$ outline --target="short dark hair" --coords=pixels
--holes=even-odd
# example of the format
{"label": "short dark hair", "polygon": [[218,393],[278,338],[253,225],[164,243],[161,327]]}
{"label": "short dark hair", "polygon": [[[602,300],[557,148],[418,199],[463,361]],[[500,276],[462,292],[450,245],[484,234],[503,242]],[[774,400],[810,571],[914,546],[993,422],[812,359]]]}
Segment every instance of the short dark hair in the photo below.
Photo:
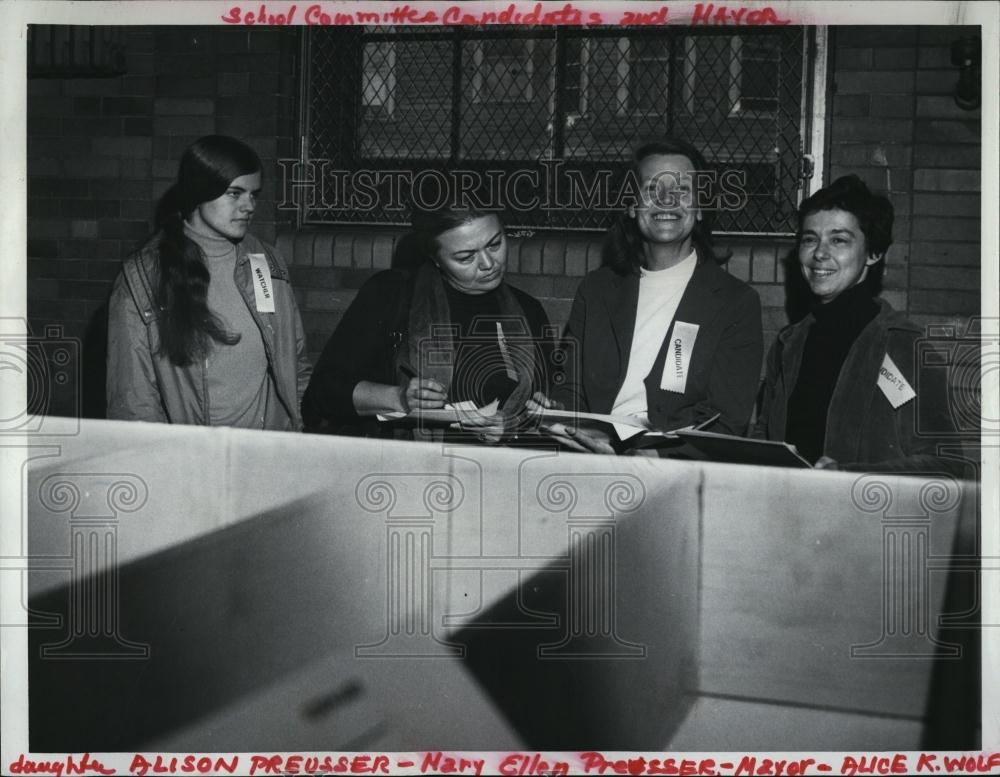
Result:
{"label": "short dark hair", "polygon": [[413,206],[411,213],[412,234],[408,237],[412,241],[410,247],[423,261],[434,261],[439,247],[437,237],[450,230],[483,217],[496,216],[502,228],[503,222],[500,212],[492,210],[486,210],[468,206],[457,207],[448,203],[438,208],[426,209]]}
{"label": "short dark hair", "polygon": [[871,255],[883,257],[892,243],[892,231],[894,219],[894,208],[886,197],[872,192],[857,175],[851,174],[839,178],[826,187],[819,190],[803,201],[798,210],[798,233],[800,237],[805,217],[820,211],[836,209],[851,213],[857,220],[866,242],[866,251]]}
{"label": "short dark hair", "polygon": [[880,295],[885,271],[885,255],[893,241],[892,234],[894,219],[894,209],[887,197],[872,192],[861,178],[853,173],[839,178],[827,186],[817,191],[801,203],[798,212],[797,238],[801,239],[804,220],[810,215],[825,210],[839,209],[854,215],[865,238],[865,248],[868,255],[877,257],[881,260],[869,266],[864,284],[872,296]]}
{"label": "short dark hair", "polygon": [[[642,266],[644,256],[643,239],[635,220],[626,211],[619,215],[606,234],[602,250],[602,263],[622,275],[637,273]],[[684,140],[673,137],[648,141],[637,147],[632,155],[630,171],[632,175],[638,174],[639,165],[646,158],[656,155],[678,155],[687,157],[695,171],[708,171],[709,166],[704,156],[696,147]],[[698,252],[714,257],[712,242],[712,229],[714,221],[714,209],[708,208],[701,211],[702,218],[696,222],[692,235],[692,241]],[[705,183],[710,186],[713,177],[705,176]],[[711,199],[713,192],[709,191],[707,196]]]}

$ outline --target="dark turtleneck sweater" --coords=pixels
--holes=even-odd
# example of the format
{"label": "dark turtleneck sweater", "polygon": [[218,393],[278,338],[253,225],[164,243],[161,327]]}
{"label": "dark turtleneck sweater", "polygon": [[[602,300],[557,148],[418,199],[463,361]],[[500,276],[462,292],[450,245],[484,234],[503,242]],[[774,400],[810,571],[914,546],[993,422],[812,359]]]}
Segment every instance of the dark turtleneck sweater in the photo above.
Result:
{"label": "dark turtleneck sweater", "polygon": [[802,456],[813,462],[822,457],[825,441],[828,409],[842,367],[853,344],[862,331],[877,315],[879,308],[865,284],[861,283],[843,292],[829,303],[823,304],[817,300],[813,300],[812,311],[815,320],[809,330],[796,383],[789,397],[786,430],[786,441],[795,445]]}
{"label": "dark turtleneck sweater", "polygon": [[499,319],[501,308],[497,289],[477,295],[463,293],[444,283],[452,325],[457,327],[459,332],[453,380],[449,400],[453,402],[471,400],[479,406],[484,406],[496,399],[503,403],[517,384],[507,376],[497,337],[496,323]]}

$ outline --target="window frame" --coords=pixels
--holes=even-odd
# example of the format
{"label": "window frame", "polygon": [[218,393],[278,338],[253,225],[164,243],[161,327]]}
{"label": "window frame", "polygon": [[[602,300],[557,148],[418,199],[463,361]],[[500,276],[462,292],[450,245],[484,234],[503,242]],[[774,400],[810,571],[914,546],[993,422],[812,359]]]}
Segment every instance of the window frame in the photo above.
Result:
{"label": "window frame", "polygon": [[[823,26],[802,26],[801,94],[798,107],[797,148],[788,147],[784,152],[797,155],[802,175],[796,177],[794,202],[787,199],[791,186],[783,190],[782,199],[788,206],[796,206],[821,185],[824,171],[829,79],[827,60],[828,27]],[[560,158],[569,163],[592,164],[597,172],[620,163],[601,156],[594,163],[581,156],[555,157],[562,147],[552,139],[557,136],[565,142],[566,132],[595,109],[591,93],[592,80],[593,44],[599,37],[629,40],[618,27],[615,31],[605,30],[603,35],[576,35],[582,42],[577,101],[556,114],[550,105],[557,101],[554,85],[557,75],[555,69],[550,69],[548,102],[550,116],[563,122],[558,133],[552,120],[549,124],[548,159]],[[450,155],[427,157],[354,157],[354,163],[369,169],[396,169],[409,166],[415,173],[425,169],[482,165],[487,159],[455,155],[456,147],[453,142]],[[310,162],[310,114],[309,110],[310,30],[303,30],[301,54],[303,59],[300,98],[300,128],[301,146],[299,163],[304,170]],[[697,48],[693,45],[698,36],[720,31],[689,27],[687,31],[672,30],[683,51],[682,58],[671,57],[671,70],[679,70],[676,66],[697,69]],[[405,220],[308,217],[306,203],[297,207],[296,220],[299,226],[340,224],[382,226],[405,226]],[[675,116],[689,112],[697,94],[686,78],[679,98],[672,89],[666,94],[668,107],[673,94],[673,106],[664,115],[669,133]],[[536,39],[545,37],[545,31],[484,28],[456,28],[450,31],[473,39],[519,35]],[[431,37],[432,28],[401,28],[388,34],[383,31],[393,28],[377,27],[375,35],[366,34],[364,40],[390,37],[394,40],[415,40]],[[782,229],[717,229],[716,234],[723,236],[787,237],[793,233],[790,227]],[[512,228],[524,227],[532,230],[590,232],[603,231],[604,226],[565,224],[510,224]],[[452,95],[453,114],[460,116],[462,106],[455,103],[472,104],[468,91],[464,100],[456,101]],[[646,28],[627,28],[631,36],[657,32]],[[521,164],[540,163],[539,158],[521,160]],[[725,159],[712,157],[713,164],[724,164]],[[539,99],[536,88],[532,88],[532,99]],[[744,155],[747,162],[753,164],[752,156]],[[457,45],[461,47],[463,38],[457,38]],[[747,110],[738,115],[749,118]],[[454,83],[461,83],[461,78],[456,75]],[[671,72],[671,81],[679,76]],[[317,160],[325,163],[321,156],[317,154]],[[789,169],[787,158],[783,168]],[[596,34],[602,28],[592,28]],[[399,67],[398,57],[393,67]],[[518,161],[512,158],[505,163]]]}
{"label": "window frame", "polygon": [[772,110],[764,110],[757,108],[743,108],[742,103],[745,96],[743,92],[743,77],[745,67],[743,57],[743,43],[745,36],[736,34],[730,39],[729,88],[729,116],[733,118],[740,118],[768,120],[776,115],[780,106],[780,68],[781,60],[779,51],[777,62],[778,68],[774,100],[776,107]]}
{"label": "window frame", "polygon": [[[387,119],[393,120],[395,112],[395,92],[397,83],[396,72],[396,41],[371,41],[365,44],[363,51],[367,52],[368,46],[385,46],[388,52],[385,57],[387,74],[382,76],[386,91],[386,95],[381,102],[369,104],[366,99],[368,92],[368,84],[362,84],[361,91],[361,109],[379,108],[384,109]],[[367,71],[364,65],[367,60],[367,56],[365,52],[362,69],[363,79]]]}
{"label": "window frame", "polygon": [[[479,105],[492,101],[507,104],[531,103],[534,99],[534,90],[535,67],[534,60],[536,38],[526,38],[524,55],[521,64],[525,81],[524,88],[518,95],[501,100],[489,97],[483,98],[483,93],[486,77],[483,66],[487,61],[487,56],[485,43],[491,39],[483,38],[477,38],[470,41],[473,47],[472,60],[474,67],[470,84],[469,104]],[[496,61],[503,61],[506,57],[498,57]]]}

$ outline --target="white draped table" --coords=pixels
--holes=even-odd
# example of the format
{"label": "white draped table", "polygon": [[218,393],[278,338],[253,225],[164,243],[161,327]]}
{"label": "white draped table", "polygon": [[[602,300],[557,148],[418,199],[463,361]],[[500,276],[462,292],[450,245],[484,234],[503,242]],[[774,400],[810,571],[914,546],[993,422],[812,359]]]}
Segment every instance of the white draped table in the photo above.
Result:
{"label": "white draped table", "polygon": [[898,477],[570,454],[547,450],[454,446],[115,422],[72,422],[47,419],[52,435],[33,439],[23,470],[31,663],[31,750],[71,751],[133,749],[187,751],[608,749],[613,750],[901,750],[948,745],[977,725],[978,677],[976,578],[977,487],[944,476]]}

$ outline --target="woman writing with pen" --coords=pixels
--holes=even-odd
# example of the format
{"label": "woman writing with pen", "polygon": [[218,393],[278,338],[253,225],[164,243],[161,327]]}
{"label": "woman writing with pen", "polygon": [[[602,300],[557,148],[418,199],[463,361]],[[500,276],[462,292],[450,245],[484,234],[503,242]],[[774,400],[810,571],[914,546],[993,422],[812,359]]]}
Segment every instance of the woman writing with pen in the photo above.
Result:
{"label": "woman writing with pen", "polygon": [[533,392],[546,390],[545,372],[548,320],[540,303],[529,295],[504,283],[508,243],[499,217],[493,213],[447,207],[435,210],[414,210],[412,239],[421,262],[414,271],[390,270],[375,275],[363,286],[323,351],[303,400],[303,414],[307,427],[337,433],[382,436],[407,434],[378,424],[377,414],[441,408],[447,403],[469,402],[480,408],[496,403],[497,415],[490,417],[472,414],[463,417],[462,428],[484,441],[496,442],[516,427]]}

